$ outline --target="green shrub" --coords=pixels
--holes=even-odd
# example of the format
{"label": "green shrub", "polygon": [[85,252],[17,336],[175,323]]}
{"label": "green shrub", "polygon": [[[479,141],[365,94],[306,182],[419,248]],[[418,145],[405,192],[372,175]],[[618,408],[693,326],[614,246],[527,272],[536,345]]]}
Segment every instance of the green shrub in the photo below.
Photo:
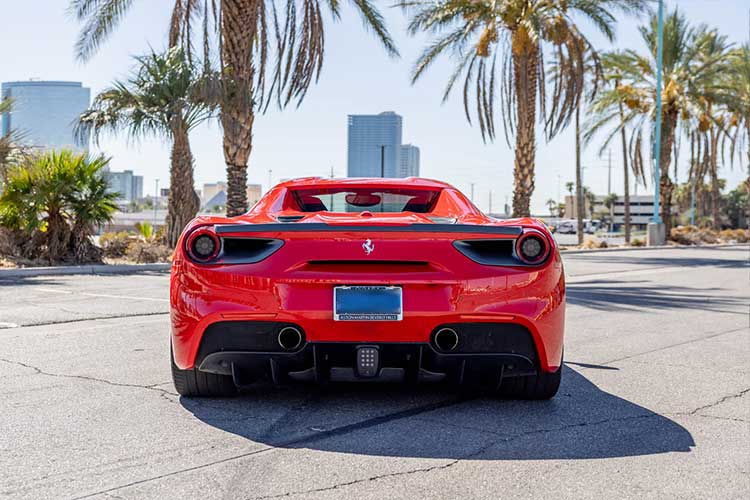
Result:
{"label": "green shrub", "polygon": [[636,238],[631,240],[630,245],[634,247],[644,247],[646,244],[645,240]]}
{"label": "green shrub", "polygon": [[18,231],[24,237],[20,244],[29,257],[35,259],[43,258],[50,263],[100,261],[100,253],[90,240],[96,225],[110,221],[116,208],[114,201],[117,195],[109,192],[108,185],[101,173],[110,160],[102,156],[92,157],[67,150],[43,152],[29,157],[27,161],[10,169],[0,199],[0,224],[13,231]]}

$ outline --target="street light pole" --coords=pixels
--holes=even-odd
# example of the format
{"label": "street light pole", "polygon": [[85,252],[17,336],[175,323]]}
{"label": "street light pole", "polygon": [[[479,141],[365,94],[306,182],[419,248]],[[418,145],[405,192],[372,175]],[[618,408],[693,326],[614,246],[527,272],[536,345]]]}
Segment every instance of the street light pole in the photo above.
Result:
{"label": "street light pole", "polygon": [[157,224],[157,217],[158,195],[158,190],[159,178],[155,179],[155,183],[154,204],[154,226],[158,225]]}
{"label": "street light pole", "polygon": [[385,170],[384,172],[385,166],[384,158],[385,150],[385,145],[381,145],[380,148],[380,159],[381,173],[380,177],[383,178],[385,177]]}

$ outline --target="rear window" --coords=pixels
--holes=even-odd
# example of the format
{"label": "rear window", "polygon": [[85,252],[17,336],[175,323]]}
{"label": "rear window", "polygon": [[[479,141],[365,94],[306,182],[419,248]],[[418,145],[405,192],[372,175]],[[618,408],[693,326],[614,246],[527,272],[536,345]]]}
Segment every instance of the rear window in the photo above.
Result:
{"label": "rear window", "polygon": [[440,190],[400,188],[390,188],[376,187],[370,188],[332,187],[330,188],[320,188],[295,190],[291,191],[302,212],[317,212],[321,211],[342,212],[403,212],[426,213],[431,212],[438,198]]}

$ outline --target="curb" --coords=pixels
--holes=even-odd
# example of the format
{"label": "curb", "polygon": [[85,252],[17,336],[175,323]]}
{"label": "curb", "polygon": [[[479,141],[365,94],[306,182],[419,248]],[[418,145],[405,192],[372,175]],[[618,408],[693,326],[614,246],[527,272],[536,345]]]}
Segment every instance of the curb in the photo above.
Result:
{"label": "curb", "polygon": [[156,263],[152,264],[131,264],[109,265],[105,264],[95,265],[67,266],[41,267],[34,267],[10,269],[0,269],[0,280],[11,278],[21,278],[43,276],[84,275],[127,274],[133,274],[143,272],[165,272],[170,270],[172,264],[166,263]]}
{"label": "curb", "polygon": [[685,245],[666,245],[647,247],[649,246],[637,247],[617,247],[593,249],[560,250],[561,256],[577,254],[600,253],[612,252],[635,251],[663,250],[676,249],[695,249],[735,247],[749,247],[750,243],[726,243],[724,244]]}

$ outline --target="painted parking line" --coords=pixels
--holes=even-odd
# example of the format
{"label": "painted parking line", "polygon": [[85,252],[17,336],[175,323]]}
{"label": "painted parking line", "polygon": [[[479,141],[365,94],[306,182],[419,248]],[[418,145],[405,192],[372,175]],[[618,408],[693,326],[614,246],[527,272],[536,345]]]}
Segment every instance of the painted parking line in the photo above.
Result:
{"label": "painted parking line", "polygon": [[34,290],[50,293],[55,293],[60,294],[91,297],[104,298],[118,299],[142,301],[146,301],[168,303],[170,299],[166,298],[138,297],[136,296],[123,295],[101,294],[85,292],[78,292],[41,287],[34,287]]}

